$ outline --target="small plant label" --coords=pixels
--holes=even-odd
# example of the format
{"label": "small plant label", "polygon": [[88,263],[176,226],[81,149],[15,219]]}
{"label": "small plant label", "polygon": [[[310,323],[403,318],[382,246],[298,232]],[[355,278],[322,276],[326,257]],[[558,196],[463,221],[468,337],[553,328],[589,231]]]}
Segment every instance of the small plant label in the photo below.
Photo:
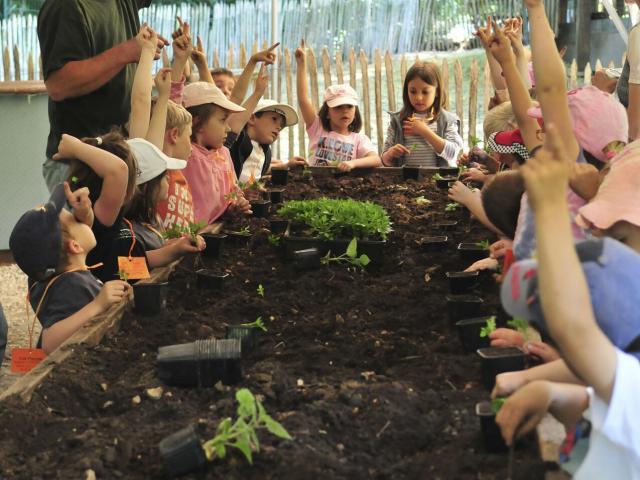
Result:
{"label": "small plant label", "polygon": [[14,373],[28,373],[46,357],[45,351],[41,349],[25,348],[13,348],[11,351],[12,362],[11,363],[11,371]]}
{"label": "small plant label", "polygon": [[150,274],[147,265],[145,257],[124,257],[120,256],[118,259],[118,263],[119,271],[127,275],[127,279],[137,280],[142,279],[150,278]]}

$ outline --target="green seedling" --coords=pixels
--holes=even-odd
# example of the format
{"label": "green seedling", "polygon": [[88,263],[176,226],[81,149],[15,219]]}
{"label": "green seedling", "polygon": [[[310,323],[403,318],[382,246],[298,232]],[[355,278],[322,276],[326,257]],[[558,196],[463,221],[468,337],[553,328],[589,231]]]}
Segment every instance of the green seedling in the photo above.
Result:
{"label": "green seedling", "polygon": [[305,177],[310,177],[312,174],[312,172],[310,168],[306,165],[303,167],[302,176]]}
{"label": "green seedling", "polygon": [[494,414],[497,414],[504,404],[507,398],[503,397],[497,397],[491,401],[491,409]]}
{"label": "green seedling", "polygon": [[479,145],[485,143],[481,139],[475,136],[471,136],[470,139],[470,144],[471,148],[478,147]]}
{"label": "green seedling", "polygon": [[[234,189],[234,190],[231,191],[224,197],[226,201],[237,201],[239,197],[238,191]],[[239,187],[240,189],[240,184]]]}
{"label": "green seedling", "polygon": [[336,160],[329,162],[329,166],[336,167],[338,167],[341,162],[337,160]]}
{"label": "green seedling", "polygon": [[527,342],[529,338],[529,324],[527,320],[518,318],[513,318],[507,322],[507,325],[521,333]]}
{"label": "green seedling", "polygon": [[254,322],[241,324],[241,326],[253,328],[258,328],[266,332],[268,331],[263,321],[261,316],[259,316]]}
{"label": "green seedling", "polygon": [[349,244],[345,253],[336,257],[332,257],[330,250],[321,260],[321,262],[326,265],[332,262],[343,263],[347,263],[360,268],[363,270],[371,261],[367,255],[363,254],[359,256],[357,254],[357,239],[354,237]]}
{"label": "green seedling", "polygon": [[186,230],[186,233],[188,233],[191,239],[193,244],[197,244],[197,238],[198,232],[204,228],[207,224],[206,222],[202,221],[198,222],[190,222]]}
{"label": "green seedling", "polygon": [[464,172],[468,169],[465,165],[460,165],[458,168],[458,172],[457,177],[460,178]]}
{"label": "green seedling", "polygon": [[256,291],[259,296],[264,298],[265,294],[265,290],[262,284],[259,284]]}
{"label": "green seedling", "polygon": [[241,235],[248,236],[252,235],[251,234],[250,227],[248,226],[246,226],[241,229],[240,229],[238,233]]}
{"label": "green seedling", "polygon": [[487,240],[481,240],[483,241],[476,242],[475,245],[480,248],[484,250],[489,250],[490,248],[490,242]]}
{"label": "green seedling", "polygon": [[129,274],[125,271],[123,270],[119,270],[117,273],[120,280],[127,282],[128,282],[129,278]]}
{"label": "green seedling", "polygon": [[218,426],[216,436],[202,445],[208,460],[212,461],[216,457],[222,459],[226,457],[228,447],[238,449],[251,465],[253,461],[253,452],[259,452],[260,443],[257,434],[258,430],[265,430],[279,438],[287,440],[292,440],[291,436],[281,424],[268,415],[261,402],[247,389],[243,388],[236,392],[236,399],[238,403],[237,418],[234,422],[230,417],[222,420]]}
{"label": "green seedling", "polygon": [[417,149],[418,145],[414,143],[415,144],[413,144],[409,147],[410,153],[410,154],[414,152]]}
{"label": "green seedling", "polygon": [[278,235],[273,234],[269,234],[267,239],[270,245],[271,244],[272,246],[276,246],[276,247],[280,245],[281,239]]}
{"label": "green seedling", "polygon": [[437,173],[432,176],[432,179],[434,182],[438,180],[444,180],[444,177],[438,173]]}
{"label": "green seedling", "polygon": [[460,206],[460,204],[459,204],[455,202],[451,203],[448,203],[445,208],[445,211],[448,212],[456,211]]}
{"label": "green seedling", "polygon": [[416,198],[416,202],[418,205],[429,204],[432,202],[423,196],[420,196]]}
{"label": "green seedling", "polygon": [[73,184],[77,184],[79,180],[78,177],[74,176],[71,177],[71,181]]}
{"label": "green seedling", "polygon": [[182,227],[175,225],[168,229],[163,232],[162,233],[163,238],[167,239],[180,238],[186,234],[190,237],[193,244],[196,244],[198,232],[204,228],[207,224],[203,221],[195,223],[189,223],[189,225],[185,227]]}
{"label": "green seedling", "polygon": [[166,239],[181,238],[184,232],[184,229],[179,226],[175,225],[170,228],[162,232],[162,236]]}
{"label": "green seedling", "polygon": [[489,337],[491,333],[493,333],[496,329],[496,317],[494,316],[490,316],[486,321],[486,326],[481,328],[480,333],[480,337],[484,338],[485,337]]}

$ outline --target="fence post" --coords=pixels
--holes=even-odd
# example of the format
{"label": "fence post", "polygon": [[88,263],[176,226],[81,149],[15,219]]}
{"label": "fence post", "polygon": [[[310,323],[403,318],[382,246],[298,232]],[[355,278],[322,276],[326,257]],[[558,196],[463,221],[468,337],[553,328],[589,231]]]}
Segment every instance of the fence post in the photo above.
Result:
{"label": "fence post", "polygon": [[219,52],[217,47],[214,49],[213,58],[213,63],[215,69],[220,68]]}
{"label": "fence post", "polygon": [[477,60],[475,57],[472,61],[470,71],[469,105],[469,130],[468,132],[469,144],[472,144],[472,138],[476,137],[477,104],[478,77],[479,73],[479,69]]}
{"label": "fence post", "polygon": [[15,81],[20,81],[21,79],[20,53],[17,45],[14,45],[13,55],[14,59],[14,77]]}
{"label": "fence post", "polygon": [[10,52],[8,47],[5,47],[3,53],[3,61],[4,77],[4,81],[9,81],[11,80],[10,71]]}
{"label": "fence post", "polygon": [[28,56],[28,80],[34,80],[35,76],[34,71],[34,65],[33,54],[30,50]]}
{"label": "fence post", "polygon": [[583,85],[590,85],[591,83],[592,71],[590,62],[587,62],[587,63],[584,70],[583,81]]}
{"label": "fence post", "polygon": [[464,132],[464,115],[463,92],[463,75],[461,62],[458,58],[455,62],[454,67],[455,92],[456,100],[456,112],[460,120],[460,127],[461,133]]}
{"label": "fence post", "polygon": [[240,64],[239,67],[243,69],[247,62],[246,59],[246,48],[243,42],[240,44],[239,59]]}
{"label": "fence post", "polygon": [[407,73],[407,62],[405,54],[402,54],[400,64],[400,66],[401,84],[404,85],[404,81]]}
{"label": "fence post", "polygon": [[360,61],[362,77],[363,100],[364,104],[364,118],[365,134],[371,139],[371,127],[370,104],[369,88],[368,73],[368,66],[366,54],[362,48],[360,51]]}
{"label": "fence post", "polygon": [[488,59],[485,58],[483,77],[484,84],[483,91],[483,103],[485,117],[489,109],[489,105],[491,97],[491,76]]}
{"label": "fence post", "polygon": [[325,46],[322,52],[321,58],[323,69],[324,83],[325,89],[331,85],[332,85],[330,66],[330,62],[329,53],[327,47]]}
{"label": "fence post", "polygon": [[337,80],[338,84],[344,84],[344,75],[342,59],[342,53],[340,52],[336,52],[335,56],[336,64],[336,70]]}
{"label": "fence post", "polygon": [[595,69],[594,71],[596,72],[603,69],[603,66],[601,61],[599,57],[596,61],[595,65]]}
{"label": "fence post", "polygon": [[306,64],[309,66],[309,70],[311,89],[311,98],[316,111],[319,110],[319,99],[317,71],[317,62],[312,46],[307,49],[309,50],[308,54],[309,60]]}
{"label": "fence post", "polygon": [[387,84],[387,89],[389,110],[392,112],[396,112],[396,104],[394,83],[393,72],[393,61],[391,56],[388,50],[385,53],[385,65]]}
{"label": "fence post", "polygon": [[355,50],[351,47],[349,54],[349,58],[350,80],[350,84],[351,86],[355,91],[356,87],[356,57]]}
{"label": "fence post", "polygon": [[574,58],[571,64],[570,77],[570,89],[572,90],[576,88],[577,88],[578,84],[577,73],[578,68],[577,64],[577,60]]}
{"label": "fence post", "polygon": [[228,53],[227,62],[226,68],[231,69],[233,69],[235,64],[234,51],[234,49],[233,44],[230,44]]}
{"label": "fence post", "polygon": [[[284,53],[285,79],[286,87],[287,103],[292,106],[294,106],[293,100],[292,87],[291,57],[288,48],[284,48]],[[288,128],[288,134],[289,148],[288,153],[291,158],[294,154],[294,128]],[[299,116],[298,129],[304,124],[302,117],[299,112]],[[304,131],[303,136],[304,138]]]}
{"label": "fence post", "polygon": [[374,79],[375,97],[376,121],[378,148],[379,153],[381,156],[384,139],[383,134],[382,104],[382,60],[379,49],[375,49],[374,55],[375,75]]}
{"label": "fence post", "polygon": [[442,77],[443,89],[446,94],[446,101],[444,105],[443,104],[444,109],[448,110],[450,105],[449,85],[450,71],[448,62],[447,58],[444,58],[442,64]]}
{"label": "fence post", "polygon": [[252,44],[251,51],[251,56],[252,56],[257,53],[258,45],[256,41],[255,40]]}
{"label": "fence post", "polygon": [[39,72],[39,80],[43,81],[43,71],[42,58],[40,54],[38,58]]}

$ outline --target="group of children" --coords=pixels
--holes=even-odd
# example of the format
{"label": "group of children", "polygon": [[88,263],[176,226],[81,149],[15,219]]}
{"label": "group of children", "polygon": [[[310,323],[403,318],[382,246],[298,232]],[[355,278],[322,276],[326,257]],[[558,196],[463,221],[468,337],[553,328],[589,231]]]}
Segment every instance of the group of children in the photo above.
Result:
{"label": "group of children", "polygon": [[[526,0],[531,36],[531,63],[522,42],[522,19],[510,19],[501,27],[490,21],[476,32],[486,50],[496,94],[484,124],[486,144],[492,153],[463,154],[458,117],[444,109],[447,99],[437,65],[419,61],[409,69],[403,84],[403,108],[392,115],[381,157],[370,139],[360,132],[362,124],[357,93],[348,85],[329,85],[318,112],[308,97],[305,42],[296,50],[298,107],[310,139],[309,158],[275,159],[271,147],[283,129],[299,122],[295,107],[263,98],[268,82],[267,66],[275,62],[277,44],[253,55],[238,79],[227,69],[209,70],[204,52],[193,44],[189,25],[183,22],[173,36],[173,65],[155,75],[156,98],[152,98],[152,67],[158,35],[145,24],[136,39],[142,49],[131,93],[131,115],[127,125],[96,138],[79,139],[63,134],[55,158],[72,161],[67,181],[54,189],[48,203],[24,214],[14,228],[9,242],[16,262],[29,278],[29,300],[43,328],[38,346],[49,354],[91,318],[127,296],[131,280],[148,277],[149,271],[204,248],[203,237],[187,235],[166,242],[163,231],[203,222],[200,234],[225,215],[251,215],[251,208],[242,187],[257,181],[273,168],[302,164],[335,166],[341,170],[387,166],[470,166],[460,178],[484,184],[479,192],[458,181],[448,193],[501,238],[490,247],[491,257],[471,265],[470,270],[497,268],[499,257],[516,259],[505,263],[502,285],[503,306],[509,313],[535,323],[548,342],[527,342],[515,331],[500,328],[491,335],[493,346],[519,346],[548,362],[528,371],[498,375],[493,396],[510,395],[496,418],[508,443],[533,428],[547,410],[570,426],[585,415],[592,421],[591,446],[577,474],[579,478],[601,478],[615,471],[614,478],[640,478],[640,444],[633,400],[640,394],[640,316],[631,299],[640,291],[640,187],[640,145],[629,142],[627,110],[609,93],[591,85],[567,93],[565,69],[541,0]],[[199,81],[184,84],[190,57],[198,69]],[[246,95],[256,65],[261,64],[252,94]]]}

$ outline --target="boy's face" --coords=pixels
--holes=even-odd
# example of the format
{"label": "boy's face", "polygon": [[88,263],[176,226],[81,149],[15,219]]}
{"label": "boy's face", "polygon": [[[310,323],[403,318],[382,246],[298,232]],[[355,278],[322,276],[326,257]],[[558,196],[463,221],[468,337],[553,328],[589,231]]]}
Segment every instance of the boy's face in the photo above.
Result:
{"label": "boy's face", "polygon": [[215,111],[209,118],[207,122],[197,132],[203,145],[208,148],[218,148],[222,147],[226,138],[227,134],[230,130],[227,122],[229,115],[229,111],[220,107],[215,107]]}
{"label": "boy's face", "polygon": [[218,74],[213,77],[215,85],[220,89],[227,98],[230,98],[231,93],[236,83],[234,78],[228,75],[224,74]]}
{"label": "boy's face", "polygon": [[174,148],[173,157],[179,159],[184,160],[188,160],[191,153],[191,138],[192,128],[190,124],[183,128],[182,134],[178,132],[175,138],[175,144]]}
{"label": "boy's face", "polygon": [[263,145],[270,145],[276,141],[280,132],[285,127],[285,118],[279,113],[266,111],[262,113],[260,116],[252,115],[249,121],[251,139]]}
{"label": "boy's face", "polygon": [[76,220],[73,214],[65,209],[62,209],[59,218],[61,223],[67,230],[74,241],[78,243],[85,253],[87,253],[93,249],[97,244],[96,239],[92,230],[89,226]]}

